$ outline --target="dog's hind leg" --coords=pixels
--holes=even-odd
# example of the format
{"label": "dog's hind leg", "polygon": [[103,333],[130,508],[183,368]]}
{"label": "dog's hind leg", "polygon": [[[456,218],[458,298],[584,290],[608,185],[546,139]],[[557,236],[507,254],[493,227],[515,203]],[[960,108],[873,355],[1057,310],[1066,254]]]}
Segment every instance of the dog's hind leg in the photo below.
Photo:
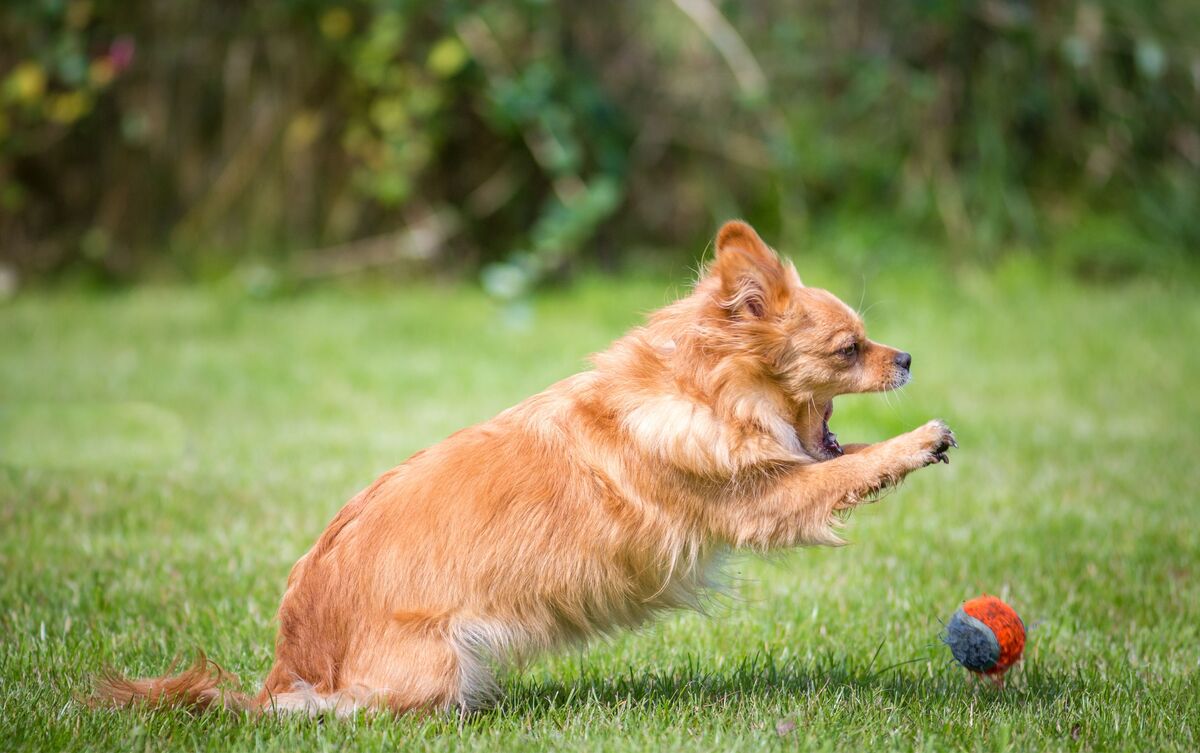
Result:
{"label": "dog's hind leg", "polygon": [[491,633],[460,625],[452,630],[448,617],[413,613],[394,614],[388,622],[365,629],[355,638],[339,671],[336,691],[328,692],[298,681],[286,692],[274,694],[259,701],[264,711],[292,711],[312,714],[333,713],[344,716],[363,710],[399,713],[456,710],[468,712],[484,707],[496,697],[496,685],[490,669]]}
{"label": "dog's hind leg", "polygon": [[453,710],[472,711],[492,698],[495,686],[489,667],[476,646],[464,644],[452,630],[448,617],[409,613],[395,614],[387,624],[365,634],[357,641],[340,674],[343,691],[369,697],[368,706],[386,708],[396,712]]}

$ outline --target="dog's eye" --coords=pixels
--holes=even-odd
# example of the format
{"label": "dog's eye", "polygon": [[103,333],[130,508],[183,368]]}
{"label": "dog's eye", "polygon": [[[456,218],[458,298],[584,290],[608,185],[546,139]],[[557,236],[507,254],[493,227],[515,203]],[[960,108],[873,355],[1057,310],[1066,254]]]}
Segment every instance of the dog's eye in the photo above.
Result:
{"label": "dog's eye", "polygon": [[856,342],[851,344],[838,350],[838,355],[848,359],[855,357],[858,347]]}

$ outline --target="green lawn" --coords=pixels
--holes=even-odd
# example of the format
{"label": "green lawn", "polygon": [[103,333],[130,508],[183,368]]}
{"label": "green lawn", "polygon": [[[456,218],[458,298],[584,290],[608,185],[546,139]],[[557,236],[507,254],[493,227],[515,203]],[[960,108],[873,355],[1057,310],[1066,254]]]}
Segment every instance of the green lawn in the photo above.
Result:
{"label": "green lawn", "polygon": [[[846,531],[850,547],[733,560],[731,596],[714,600],[709,615],[680,614],[636,632],[544,659],[505,679],[506,698],[496,710],[471,719],[248,720],[234,715],[88,711],[72,698],[105,663],[133,673],[160,673],[175,656],[201,646],[255,690],[271,662],[274,613],[288,570],[343,502],[380,472],[459,427],[485,418],[582,366],[586,357],[677,292],[681,281],[592,281],[536,299],[531,317],[502,311],[473,289],[323,290],[267,301],[212,290],[154,289],[104,296],[32,292],[0,305],[0,749],[454,750],[1053,749],[1198,750],[1200,740],[1200,287],[1194,279],[1087,288],[1015,264],[995,276],[881,273],[864,279],[817,272],[807,276],[864,308],[873,337],[913,352],[915,382],[898,395],[842,398],[833,424],[843,441],[877,440],[940,415],[961,441],[951,464],[921,471],[879,504],[857,511]],[[963,600],[985,590],[1003,596],[1034,626],[1026,657],[1003,692],[971,683],[938,640],[941,624]]]}

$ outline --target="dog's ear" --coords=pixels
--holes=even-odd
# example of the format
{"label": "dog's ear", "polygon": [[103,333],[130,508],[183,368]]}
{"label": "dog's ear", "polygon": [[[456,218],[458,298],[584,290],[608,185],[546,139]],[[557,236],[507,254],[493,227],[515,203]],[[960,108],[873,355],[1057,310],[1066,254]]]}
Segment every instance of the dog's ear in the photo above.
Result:
{"label": "dog's ear", "polygon": [[721,294],[719,303],[731,316],[763,319],[780,312],[786,306],[788,293],[787,273],[778,256],[761,239],[753,228],[745,222],[734,220],[724,224],[717,235],[714,274],[719,277]]}

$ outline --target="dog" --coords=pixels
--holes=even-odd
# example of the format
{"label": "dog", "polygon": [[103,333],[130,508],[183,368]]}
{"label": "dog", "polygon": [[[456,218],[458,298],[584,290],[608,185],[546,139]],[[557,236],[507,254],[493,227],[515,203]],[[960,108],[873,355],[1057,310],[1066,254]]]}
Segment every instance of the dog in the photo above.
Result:
{"label": "dog", "polygon": [[840,445],[828,426],[836,395],[898,389],[910,380],[911,355],[868,339],[860,317],[831,293],[803,285],[792,264],[783,260],[743,221],[730,221],[718,231],[715,257],[690,294],[655,313],[592,360],[595,368],[570,377],[479,425],[458,432],[385,473],[346,504],[291,571],[279,611],[275,662],[260,692],[252,697],[227,688],[229,676],[202,656],[181,675],[132,680],[110,672],[97,679],[93,704],[238,708],[259,712],[351,713],[359,709],[410,712],[479,710],[497,699],[496,666],[641,622],[666,609],[697,606],[723,552],[842,544],[835,530],[847,512],[916,470],[947,459],[956,437],[939,419],[877,444]]}

